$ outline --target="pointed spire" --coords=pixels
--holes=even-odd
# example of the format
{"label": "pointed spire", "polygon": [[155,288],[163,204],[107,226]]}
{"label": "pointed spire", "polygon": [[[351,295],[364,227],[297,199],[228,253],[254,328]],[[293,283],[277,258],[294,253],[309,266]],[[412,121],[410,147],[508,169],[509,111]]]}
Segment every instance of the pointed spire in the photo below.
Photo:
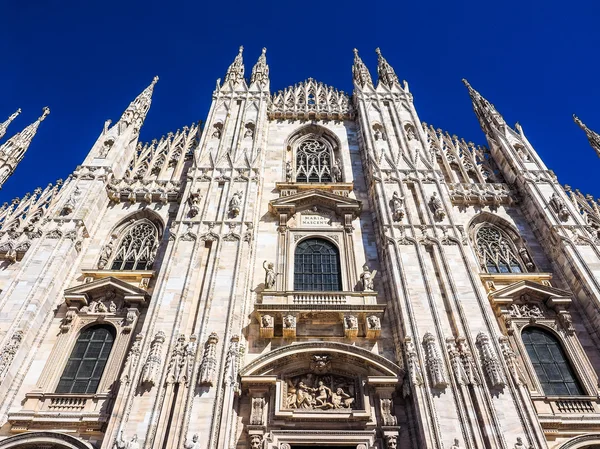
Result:
{"label": "pointed spire", "polygon": [[233,62],[229,67],[226,74],[225,79],[225,84],[231,81],[234,85],[243,80],[244,76],[244,69],[242,53],[243,53],[243,46],[240,46],[238,55],[235,58]]}
{"label": "pointed spire", "polygon": [[251,79],[251,84],[256,82],[257,83],[267,84],[269,81],[269,67],[266,61],[266,48],[262,48],[262,52],[252,70]]}
{"label": "pointed spire", "polygon": [[358,53],[357,48],[353,49],[354,53],[354,61],[352,69],[353,77],[354,81],[361,87],[364,87],[366,84],[373,85],[371,76],[369,70],[363,62]]}
{"label": "pointed spire", "polygon": [[128,126],[133,123],[137,132],[139,131],[148,111],[150,107],[154,88],[160,77],[155,76],[149,86],[144,89],[130,104],[121,117],[120,122]]}
{"label": "pointed spire", "polygon": [[595,150],[600,158],[600,135],[590,129],[573,113],[573,118],[575,123],[585,132],[591,146]]}
{"label": "pointed spire", "polygon": [[40,123],[47,117],[50,112],[49,107],[44,107],[42,115],[34,122],[5,142],[0,148],[0,188],[11,174],[22,159],[38,129]]}
{"label": "pointed spire", "polygon": [[0,139],[4,136],[8,127],[15,118],[21,113],[21,109],[19,108],[16,112],[11,115],[5,122],[1,123],[0,124]]}
{"label": "pointed spire", "polygon": [[487,100],[477,91],[474,89],[466,79],[462,79],[463,84],[467,87],[476,115],[484,132],[490,132],[491,130],[490,126],[494,126],[498,129],[506,125],[505,121],[493,105]]}
{"label": "pointed spire", "polygon": [[384,57],[383,57],[379,48],[377,48],[376,52],[378,56],[378,74],[379,82],[384,84],[391,88],[395,85],[399,85],[399,81],[397,76],[394,70]]}

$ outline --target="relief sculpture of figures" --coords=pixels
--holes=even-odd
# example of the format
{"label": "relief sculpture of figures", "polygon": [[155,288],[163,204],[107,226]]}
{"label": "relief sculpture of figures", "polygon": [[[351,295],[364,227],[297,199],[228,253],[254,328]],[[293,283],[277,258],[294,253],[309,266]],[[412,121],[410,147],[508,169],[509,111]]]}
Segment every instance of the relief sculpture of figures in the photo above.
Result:
{"label": "relief sculpture of figures", "polygon": [[292,409],[319,410],[345,410],[352,409],[355,403],[355,387],[352,380],[340,376],[330,375],[319,376],[311,373],[286,380],[287,390],[287,394],[285,400],[285,408]]}

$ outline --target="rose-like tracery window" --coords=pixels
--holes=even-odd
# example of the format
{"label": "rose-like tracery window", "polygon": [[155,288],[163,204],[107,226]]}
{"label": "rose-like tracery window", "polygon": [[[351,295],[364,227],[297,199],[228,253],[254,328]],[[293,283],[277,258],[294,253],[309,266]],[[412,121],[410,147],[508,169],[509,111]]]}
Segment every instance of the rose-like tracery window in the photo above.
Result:
{"label": "rose-like tracery window", "polygon": [[484,225],[478,231],[476,237],[476,242],[477,250],[482,262],[488,273],[519,273],[523,272],[522,267],[513,245],[509,238],[497,228],[489,225]]}
{"label": "rose-like tracery window", "polygon": [[331,168],[332,164],[331,150],[323,141],[315,139],[307,139],[302,142],[297,149],[296,156],[296,182],[332,182]]}
{"label": "rose-like tracery window", "polygon": [[146,220],[131,227],[124,235],[115,254],[112,264],[111,270],[148,270],[152,268],[158,243],[158,233],[156,227],[151,223]]}

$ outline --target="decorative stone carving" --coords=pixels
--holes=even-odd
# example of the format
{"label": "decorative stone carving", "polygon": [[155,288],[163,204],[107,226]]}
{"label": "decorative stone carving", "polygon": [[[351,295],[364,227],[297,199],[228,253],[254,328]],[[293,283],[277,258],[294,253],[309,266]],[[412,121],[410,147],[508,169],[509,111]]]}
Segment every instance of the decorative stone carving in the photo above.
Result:
{"label": "decorative stone carving", "polygon": [[424,335],[423,344],[425,349],[426,363],[432,387],[441,389],[445,388],[448,384],[446,377],[443,361],[439,353],[434,335],[428,332]]}
{"label": "decorative stone carving", "polygon": [[566,204],[558,194],[553,193],[549,201],[550,206],[557,215],[561,221],[566,221],[569,216],[569,212]]}
{"label": "decorative stone carving", "polygon": [[415,387],[423,385],[423,377],[415,347],[411,336],[406,336],[404,340],[404,349],[406,361],[408,382],[405,382],[403,386],[404,390],[403,393],[405,397],[410,394],[410,386]]}
{"label": "decorative stone carving", "polygon": [[224,373],[225,373],[224,381],[226,385],[232,386],[234,391],[237,391],[239,387],[238,380],[238,375],[241,358],[241,351],[238,334],[231,337],[229,347],[226,358]]}
{"label": "decorative stone carving", "polygon": [[264,314],[260,319],[260,334],[261,338],[273,338],[274,334],[274,319],[272,315]]}
{"label": "decorative stone carving", "polygon": [[209,336],[205,345],[203,357],[201,364],[199,377],[198,378],[198,385],[203,386],[213,386],[217,363],[216,354],[216,345],[218,342],[218,335],[213,331]]}
{"label": "decorative stone carving", "polygon": [[290,161],[287,161],[286,164],[285,172],[286,174],[286,182],[292,182],[293,180],[293,172],[292,165]]}
{"label": "decorative stone carving", "polygon": [[342,173],[339,160],[340,159],[334,158],[331,170],[332,177],[332,181],[335,182],[342,182]]}
{"label": "decorative stone carving", "polygon": [[368,266],[366,263],[363,267],[363,271],[360,276],[361,284],[363,291],[374,291],[374,279],[377,273],[377,270],[370,271]]}
{"label": "decorative stone carving", "polygon": [[434,215],[434,217],[437,221],[441,221],[445,218],[446,214],[444,210],[440,199],[437,195],[437,192],[434,192],[430,198],[429,205]]}
{"label": "decorative stone carving", "polygon": [[567,332],[571,336],[574,332],[573,322],[571,314],[566,311],[562,310],[558,313],[558,317],[559,321],[563,327]]}
{"label": "decorative stone carving", "polygon": [[479,348],[483,367],[487,375],[490,385],[494,388],[503,388],[506,384],[506,380],[500,362],[495,354],[488,335],[482,332],[477,335],[476,341]]}
{"label": "decorative stone carving", "polygon": [[544,314],[539,306],[535,305],[521,304],[523,305],[513,304],[510,306],[509,313],[510,317],[515,318],[544,318]]}
{"label": "decorative stone carving", "polygon": [[395,416],[393,400],[390,398],[380,398],[380,410],[383,423],[381,423],[385,426],[397,426],[397,417]]}
{"label": "decorative stone carving", "polygon": [[331,374],[319,376],[311,373],[286,379],[286,384],[285,393],[282,399],[283,403],[281,408],[286,409],[321,410],[348,410],[353,408],[355,404],[356,385],[352,379]]}
{"label": "decorative stone carving", "polygon": [[405,214],[403,206],[404,204],[404,196],[400,196],[397,191],[394,191],[389,203],[392,213],[392,219],[397,222],[401,221]]}
{"label": "decorative stone carving", "polygon": [[506,362],[510,374],[516,384],[526,385],[526,377],[520,366],[518,361],[517,356],[510,345],[508,337],[504,336],[500,336],[499,341],[501,348],[502,353]]}
{"label": "decorative stone carving", "polygon": [[381,331],[381,321],[379,317],[375,315],[369,315],[366,319],[366,337],[370,339],[375,339],[380,337]]}
{"label": "decorative stone carving", "polygon": [[259,434],[253,434],[251,435],[250,436],[250,445],[251,449],[259,449],[262,447],[263,443],[263,436]]}
{"label": "decorative stone carving", "polygon": [[162,349],[165,339],[165,335],[163,331],[158,331],[152,342],[148,356],[142,370],[140,383],[143,385],[151,387],[156,384],[159,376],[162,360]]}
{"label": "decorative stone carving", "polygon": [[239,215],[240,211],[240,207],[243,194],[243,191],[239,190],[241,191],[235,192],[232,196],[232,197],[229,202],[229,215],[232,217],[236,217]]}
{"label": "decorative stone carving", "polygon": [[274,264],[271,262],[267,263],[266,259],[263,263],[263,267],[265,270],[265,279],[264,283],[265,285],[265,289],[273,289],[276,283],[277,277],[280,273],[277,273],[274,268]]}
{"label": "decorative stone carving", "polygon": [[138,438],[137,434],[134,434],[130,441],[125,441],[123,434],[123,430],[121,430],[113,445],[113,449],[139,449],[139,445]]}
{"label": "decorative stone carving", "polygon": [[293,314],[288,314],[283,317],[283,334],[284,338],[295,338],[296,334],[296,316],[292,315]]}
{"label": "decorative stone carving", "polygon": [[167,384],[172,384],[187,383],[188,381],[186,367],[186,354],[185,335],[180,334],[173,349],[167,370]]}
{"label": "decorative stone carving", "polygon": [[355,339],[358,335],[358,318],[354,315],[349,314],[345,315],[343,320],[345,336],[346,338]]}
{"label": "decorative stone carving", "polygon": [[195,433],[192,437],[191,441],[188,441],[184,443],[184,449],[201,449],[201,445],[199,441],[199,434]]}
{"label": "decorative stone carving", "polygon": [[458,384],[463,385],[480,385],[480,379],[474,360],[464,337],[459,337],[455,339],[452,337],[446,338],[446,343],[452,369],[455,377]]}
{"label": "decorative stone carving", "polygon": [[453,443],[451,447],[451,449],[460,449],[459,442],[460,441],[456,438],[454,438]]}
{"label": "decorative stone carving", "polygon": [[190,206],[188,213],[189,217],[193,218],[194,217],[198,215],[199,211],[199,206],[201,199],[200,189],[198,188],[196,191],[191,193],[188,201]]}
{"label": "decorative stone carving", "polygon": [[74,320],[78,313],[78,308],[74,306],[70,306],[72,307],[69,307],[61,324],[61,331],[66,332],[70,330],[73,320]]}
{"label": "decorative stone carving", "polygon": [[321,374],[325,373],[329,371],[331,367],[331,359],[329,355],[325,354],[313,354],[310,365],[312,371],[316,373]]}
{"label": "decorative stone carving", "polygon": [[10,339],[7,343],[2,349],[0,353],[0,385],[6,376],[19,348],[23,338],[23,330],[18,330],[13,333]]}
{"label": "decorative stone carving", "polygon": [[141,343],[143,339],[143,334],[138,334],[135,338],[132,346],[130,350],[126,359],[120,379],[121,384],[129,385],[132,382],[134,375],[141,353]]}
{"label": "decorative stone carving", "polygon": [[535,270],[535,265],[528,251],[525,247],[521,247],[518,251],[519,254],[525,265],[525,266],[529,272],[534,272]]}
{"label": "decorative stone carving", "polygon": [[395,435],[387,435],[385,436],[386,444],[386,448],[389,449],[397,449],[397,436]]}
{"label": "decorative stone carving", "polygon": [[252,402],[250,422],[251,425],[263,425],[264,423],[263,415],[264,413],[265,399],[261,397],[255,397],[257,398],[252,398]]}
{"label": "decorative stone carving", "polygon": [[104,269],[106,265],[112,256],[115,237],[116,236],[113,236],[111,241],[102,247],[100,252],[100,256],[98,264],[98,269],[102,270],[103,269]]}

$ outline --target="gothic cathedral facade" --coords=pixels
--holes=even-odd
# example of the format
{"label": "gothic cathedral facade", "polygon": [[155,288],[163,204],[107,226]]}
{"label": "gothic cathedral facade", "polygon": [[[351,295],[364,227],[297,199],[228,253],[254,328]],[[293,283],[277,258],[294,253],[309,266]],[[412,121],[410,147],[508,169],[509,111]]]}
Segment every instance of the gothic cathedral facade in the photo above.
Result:
{"label": "gothic cathedral facade", "polygon": [[[223,82],[218,80],[207,119],[148,143],[137,142],[158,78],[131,103],[116,124],[108,121],[83,163],[66,179],[2,206],[0,217],[0,448],[105,449],[350,449],[551,449],[600,448],[600,203],[558,182],[519,127],[510,128],[496,109],[464,80],[489,146],[477,146],[421,122],[409,90],[379,51],[376,83],[355,50],[352,96],[311,79],[271,94],[265,49],[246,78],[241,47]],[[0,182],[12,173],[48,110],[36,122],[0,147]],[[600,137],[580,123],[593,145],[600,149]],[[19,111],[0,127],[3,135]]]}

